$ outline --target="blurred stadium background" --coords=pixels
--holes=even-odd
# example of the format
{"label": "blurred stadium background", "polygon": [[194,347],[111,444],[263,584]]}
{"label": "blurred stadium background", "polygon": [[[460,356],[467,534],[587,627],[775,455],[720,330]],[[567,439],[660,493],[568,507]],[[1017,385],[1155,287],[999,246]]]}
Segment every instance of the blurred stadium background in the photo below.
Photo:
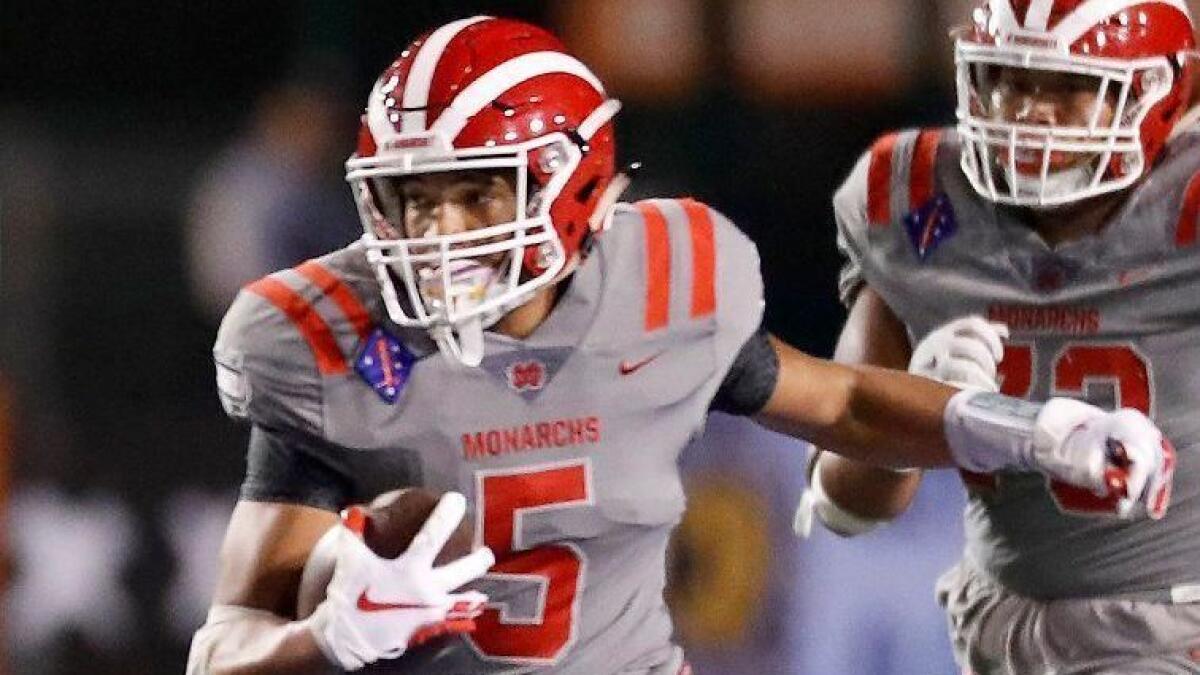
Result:
{"label": "blurred stadium background", "polygon": [[[631,196],[692,194],[729,214],[760,246],[768,288],[769,328],[809,352],[828,355],[844,315],[834,292],[838,266],[829,196],[860,152],[886,128],[949,122],[952,103],[949,28],[967,16],[968,0],[578,0],[486,2],[418,0],[85,1],[7,0],[0,5],[0,484],[4,497],[4,670],[20,674],[182,673],[189,635],[203,621],[222,531],[243,470],[244,431],[225,420],[215,397],[209,351],[223,307],[244,282],[350,241],[358,226],[340,168],[353,143],[358,109],[375,76],[414,34],[446,20],[481,12],[531,19],[554,27],[627,105],[617,122],[621,156],[644,164]],[[803,447],[729,418],[714,418],[710,434],[684,457],[693,506],[678,539],[670,598],[697,673],[916,675],[955,672],[931,587],[935,575],[955,558],[960,541],[961,489],[949,473],[931,477],[915,509],[889,528],[858,541],[838,541],[823,532],[801,544],[790,535],[791,510],[803,484]]]}

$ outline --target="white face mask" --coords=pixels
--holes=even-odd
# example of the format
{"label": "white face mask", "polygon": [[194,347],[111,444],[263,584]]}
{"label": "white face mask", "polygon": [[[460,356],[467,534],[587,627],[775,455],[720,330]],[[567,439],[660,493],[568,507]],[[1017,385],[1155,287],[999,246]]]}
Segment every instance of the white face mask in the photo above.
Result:
{"label": "white face mask", "polygon": [[[1035,207],[1049,207],[1077,202],[1094,196],[1123,189],[1134,183],[1145,171],[1146,163],[1140,127],[1150,109],[1170,92],[1174,77],[1167,58],[1119,59],[1080,56],[1058,48],[1031,46],[1016,41],[985,45],[959,40],[956,44],[958,104],[958,132],[962,140],[961,168],[979,195],[997,203]],[[1095,111],[1085,119],[1048,125],[1033,119],[1021,123],[1000,118],[991,108],[988,74],[1005,69],[1019,70],[1094,83]],[[1032,157],[1040,171],[1018,171],[1015,159]],[[1051,170],[1053,157],[1073,158],[1070,168]],[[1110,113],[1102,116],[1102,101],[1111,101]]]}
{"label": "white face mask", "polygon": [[1019,199],[1040,202],[1043,195],[1052,197],[1060,195],[1078,194],[1087,190],[1093,180],[1094,172],[1092,163],[1084,163],[1064,170],[1048,172],[1044,178],[1040,175],[1027,175],[1006,167],[1004,172],[1005,180],[1015,196]]}
{"label": "white face mask", "polygon": [[[346,179],[350,183],[364,228],[363,243],[369,264],[374,268],[389,317],[399,326],[426,328],[448,360],[477,366],[482,358],[484,328],[533,298],[538,290],[559,281],[572,267],[549,212],[582,162],[585,145],[621,108],[617,100],[608,98],[585,117],[572,135],[557,130],[520,143],[501,144],[488,140],[484,145],[458,148],[451,142],[474,113],[452,105],[429,130],[401,134],[387,118],[388,111],[371,107],[367,116],[378,149],[368,156],[353,156],[346,162]],[[401,223],[388,221],[372,197],[371,180],[456,171],[505,171],[514,172],[515,220],[457,234],[406,236]],[[531,171],[541,174],[540,186],[531,186]]]}
{"label": "white face mask", "polygon": [[[418,272],[419,292],[427,313],[434,315],[470,316],[476,314],[476,308],[490,304],[503,293],[505,288],[501,280],[501,273],[496,268],[473,260],[450,260],[447,266],[421,268]],[[483,327],[489,327],[500,318],[500,313],[493,311],[482,316]]]}
{"label": "white face mask", "polygon": [[418,272],[420,295],[425,304],[425,311],[432,315],[452,315],[469,317],[453,326],[435,327],[431,334],[444,357],[451,361],[477,367],[482,360],[483,348],[483,330],[497,322],[503,315],[503,311],[495,310],[481,314],[476,312],[477,308],[496,304],[495,300],[504,294],[506,289],[501,273],[497,268],[469,260],[453,260],[444,268],[423,268]]}
{"label": "white face mask", "polygon": [[[566,265],[566,254],[549,215],[549,206],[579,163],[581,152],[560,133],[519,145],[459,151],[445,150],[416,164],[411,158],[403,162],[382,156],[348,162],[348,179],[354,187],[365,232],[362,241],[378,278],[389,317],[398,325],[426,328],[449,360],[477,366],[482,357],[482,331],[531,298],[537,290],[553,282]],[[367,182],[377,178],[466,170],[514,171],[516,219],[456,234],[404,236],[402,224],[387,219],[373,200]],[[529,182],[529,153],[547,146],[561,147],[564,160],[538,195],[531,194]],[[530,251],[543,266],[539,274],[525,274],[523,262]]]}

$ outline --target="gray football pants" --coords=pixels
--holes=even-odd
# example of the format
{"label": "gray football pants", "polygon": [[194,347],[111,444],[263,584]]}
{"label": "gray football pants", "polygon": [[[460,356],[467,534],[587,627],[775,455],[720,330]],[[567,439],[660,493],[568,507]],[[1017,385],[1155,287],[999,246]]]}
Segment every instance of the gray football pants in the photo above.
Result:
{"label": "gray football pants", "polygon": [[1177,675],[1200,673],[1200,602],[1177,604],[1114,598],[1090,598],[1038,601],[1012,593],[965,561],[948,570],[937,582],[937,600],[947,612],[952,645],[963,672],[984,675]]}

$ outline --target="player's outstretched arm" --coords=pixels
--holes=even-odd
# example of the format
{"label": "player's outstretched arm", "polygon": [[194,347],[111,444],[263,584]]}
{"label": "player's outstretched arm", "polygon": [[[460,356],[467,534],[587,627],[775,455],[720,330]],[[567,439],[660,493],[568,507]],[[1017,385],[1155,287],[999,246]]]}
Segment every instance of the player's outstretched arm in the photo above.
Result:
{"label": "player's outstretched arm", "polygon": [[900,467],[930,467],[957,466],[983,474],[1003,470],[1038,471],[1066,483],[1122,500],[1121,515],[1130,516],[1145,511],[1158,518],[1165,512],[1174,465],[1173,452],[1156,427],[1142,414],[1127,409],[1111,413],[1069,399],[1053,399],[1044,404],[1034,404],[988,392],[962,391],[924,378],[870,366],[848,366],[810,357],[773,338],[780,369],[774,391],[757,417],[770,427],[805,439],[842,455],[880,465]]}
{"label": "player's outstretched arm", "polygon": [[943,419],[946,406],[959,390],[933,381],[896,371],[868,365],[842,364],[810,356],[773,337],[772,342],[779,360],[779,372],[775,389],[757,418],[769,427],[807,440],[817,446],[849,458],[880,466],[929,468],[951,466],[955,463],[944,432]]}
{"label": "player's outstretched arm", "polygon": [[[332,663],[352,672],[379,660],[397,658],[408,649],[440,634],[470,631],[487,598],[478,592],[452,592],[485,573],[495,560],[486,547],[436,568],[434,559],[464,516],[466,505],[462,495],[447,492],[404,552],[392,560],[379,557],[362,541],[363,516],[353,507],[340,525],[331,514],[307,507],[242,502],[235,511],[222,556],[222,571],[210,621],[196,633],[187,673],[324,673]],[[299,621],[291,620],[304,563],[321,536],[332,537],[336,563],[324,599],[309,618]]]}

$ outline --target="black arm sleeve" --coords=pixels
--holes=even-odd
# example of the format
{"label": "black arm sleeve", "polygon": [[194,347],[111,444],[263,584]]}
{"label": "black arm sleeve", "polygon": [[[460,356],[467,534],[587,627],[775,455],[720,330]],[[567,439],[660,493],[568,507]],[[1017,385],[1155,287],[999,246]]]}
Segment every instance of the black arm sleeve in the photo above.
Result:
{"label": "black arm sleeve", "polygon": [[775,390],[779,373],[778,356],[769,341],[767,331],[761,326],[741,348],[710,405],[710,409],[736,415],[752,415],[760,411],[766,404]]}
{"label": "black arm sleeve", "polygon": [[361,450],[342,447],[319,438],[295,432],[285,432],[255,425],[252,429],[249,443],[246,475],[240,490],[240,499],[247,501],[290,503],[337,511],[350,504],[366,502],[389,490],[421,484],[421,465],[416,452],[404,450]]}

